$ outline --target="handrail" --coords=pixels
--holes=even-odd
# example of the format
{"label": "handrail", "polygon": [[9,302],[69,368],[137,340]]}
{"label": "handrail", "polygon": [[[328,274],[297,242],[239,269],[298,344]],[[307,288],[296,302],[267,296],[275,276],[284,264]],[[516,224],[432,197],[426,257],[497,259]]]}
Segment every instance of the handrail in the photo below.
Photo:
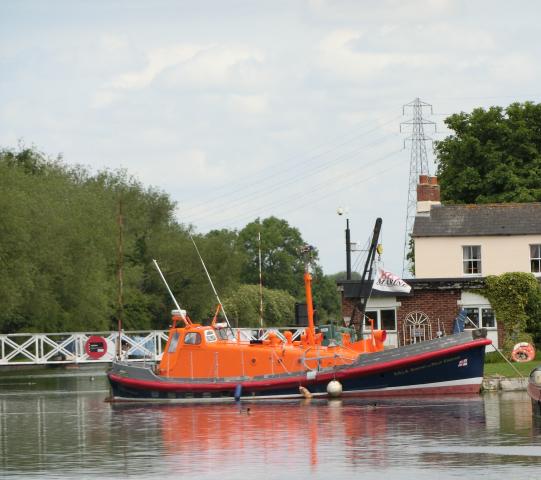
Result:
{"label": "handrail", "polygon": [[[0,366],[11,365],[30,365],[104,363],[109,363],[114,360],[118,338],[118,331],[92,331],[88,332],[21,333],[0,334]],[[123,346],[122,357],[131,361],[147,361],[156,362],[161,360],[168,337],[168,330],[133,330],[122,332],[120,341]],[[254,331],[262,332],[257,338],[266,338],[272,330],[284,343],[286,339],[282,332],[288,330],[293,332],[293,340],[298,339],[304,331],[304,327],[270,327],[265,329],[249,328],[238,328],[242,339],[248,341],[257,339]],[[90,337],[102,337],[106,346],[106,351],[100,358],[91,358],[85,348]]]}

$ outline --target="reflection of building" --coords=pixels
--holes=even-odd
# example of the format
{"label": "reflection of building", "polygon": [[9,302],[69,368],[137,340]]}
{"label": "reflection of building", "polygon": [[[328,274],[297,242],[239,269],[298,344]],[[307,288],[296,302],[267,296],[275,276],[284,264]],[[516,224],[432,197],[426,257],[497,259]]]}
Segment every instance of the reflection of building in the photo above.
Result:
{"label": "reflection of building", "polygon": [[[487,328],[489,336],[497,346],[502,340],[503,334],[488,300],[478,293],[484,285],[484,276],[497,275],[507,272],[529,272],[541,278],[541,203],[465,205],[441,205],[437,178],[421,175],[417,191],[417,211],[413,231],[416,278],[408,281],[412,287],[412,292],[407,295],[384,294],[373,291],[367,306],[367,315],[376,320],[378,328],[387,328],[389,335],[387,344],[395,346],[415,341],[415,332],[427,333],[434,337],[438,332],[451,333],[453,326],[453,321],[461,308],[477,326]],[[353,307],[359,299],[359,281],[341,281],[344,317],[350,317]],[[428,318],[423,326],[417,326],[407,314],[422,311]]]}

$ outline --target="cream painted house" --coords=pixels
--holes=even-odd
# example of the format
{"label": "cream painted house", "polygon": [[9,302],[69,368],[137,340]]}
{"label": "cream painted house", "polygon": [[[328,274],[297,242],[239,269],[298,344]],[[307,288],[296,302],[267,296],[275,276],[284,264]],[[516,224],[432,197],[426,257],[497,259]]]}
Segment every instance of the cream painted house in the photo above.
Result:
{"label": "cream painted house", "polygon": [[[527,272],[541,278],[541,203],[522,203],[459,205],[442,205],[439,201],[439,187],[434,180],[421,177],[418,189],[418,210],[413,230],[416,278],[427,279],[482,279],[489,275],[497,275],[509,272]],[[488,329],[490,337],[497,347],[499,338],[497,320],[488,300],[471,290],[462,289],[457,303],[477,325]]]}
{"label": "cream painted house", "polygon": [[[497,319],[488,300],[480,294],[486,276],[518,271],[532,273],[541,279],[541,203],[466,205],[441,205],[438,178],[421,175],[417,189],[417,212],[413,229],[416,278],[406,280],[412,287],[410,294],[395,294],[373,291],[366,307],[366,315],[375,321],[375,327],[386,329],[388,333],[386,345],[393,346],[410,343],[415,340],[409,335],[412,317],[425,316],[428,329],[427,337],[432,338],[440,333],[447,334],[452,332],[456,316],[462,308],[476,326],[487,329],[489,337],[497,348],[505,333],[498,325]],[[342,293],[342,312],[345,320],[349,319],[360,298],[360,281],[351,280],[339,282]]]}
{"label": "cream painted house", "polygon": [[419,213],[415,220],[413,234],[415,245],[415,269],[417,278],[463,277],[497,275],[507,272],[529,272],[541,277],[541,203],[524,203],[520,204],[452,205],[432,205],[428,212]]}

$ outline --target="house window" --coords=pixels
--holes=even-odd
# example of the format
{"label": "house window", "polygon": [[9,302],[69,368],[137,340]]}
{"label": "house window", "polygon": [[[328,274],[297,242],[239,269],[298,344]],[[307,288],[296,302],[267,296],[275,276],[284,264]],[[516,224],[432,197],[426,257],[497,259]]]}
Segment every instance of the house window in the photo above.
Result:
{"label": "house window", "polygon": [[396,309],[392,308],[390,309],[375,309],[365,312],[366,316],[374,320],[374,329],[381,329],[389,331],[397,331],[396,320]]}
{"label": "house window", "polygon": [[463,270],[465,274],[481,274],[481,246],[463,246]]}
{"label": "house window", "polygon": [[530,245],[530,254],[531,272],[534,273],[541,273],[541,244],[533,244],[535,245]]}
{"label": "house window", "polygon": [[474,325],[473,326],[470,322],[466,322],[465,328],[484,328],[495,329],[497,326],[495,317],[494,312],[492,308],[484,307],[468,307],[464,309],[466,314],[468,318],[472,321]]}

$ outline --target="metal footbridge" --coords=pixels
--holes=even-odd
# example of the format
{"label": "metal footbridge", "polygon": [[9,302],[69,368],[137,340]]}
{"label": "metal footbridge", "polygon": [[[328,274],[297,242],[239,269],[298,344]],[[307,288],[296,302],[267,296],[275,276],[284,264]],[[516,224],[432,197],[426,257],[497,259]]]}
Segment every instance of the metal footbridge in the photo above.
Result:
{"label": "metal footbridge", "polygon": [[[34,333],[0,334],[0,366],[102,363],[110,363],[115,357],[119,342],[119,331],[109,331],[107,332]],[[132,361],[155,362],[161,359],[168,337],[168,330],[148,330],[144,331],[123,331],[120,336],[121,354],[122,358]],[[291,328],[244,329],[233,329],[234,334],[246,341],[258,339],[262,340],[266,338],[271,331],[284,340],[283,331],[288,330],[292,332],[294,341],[299,339],[304,330],[304,326]]]}

